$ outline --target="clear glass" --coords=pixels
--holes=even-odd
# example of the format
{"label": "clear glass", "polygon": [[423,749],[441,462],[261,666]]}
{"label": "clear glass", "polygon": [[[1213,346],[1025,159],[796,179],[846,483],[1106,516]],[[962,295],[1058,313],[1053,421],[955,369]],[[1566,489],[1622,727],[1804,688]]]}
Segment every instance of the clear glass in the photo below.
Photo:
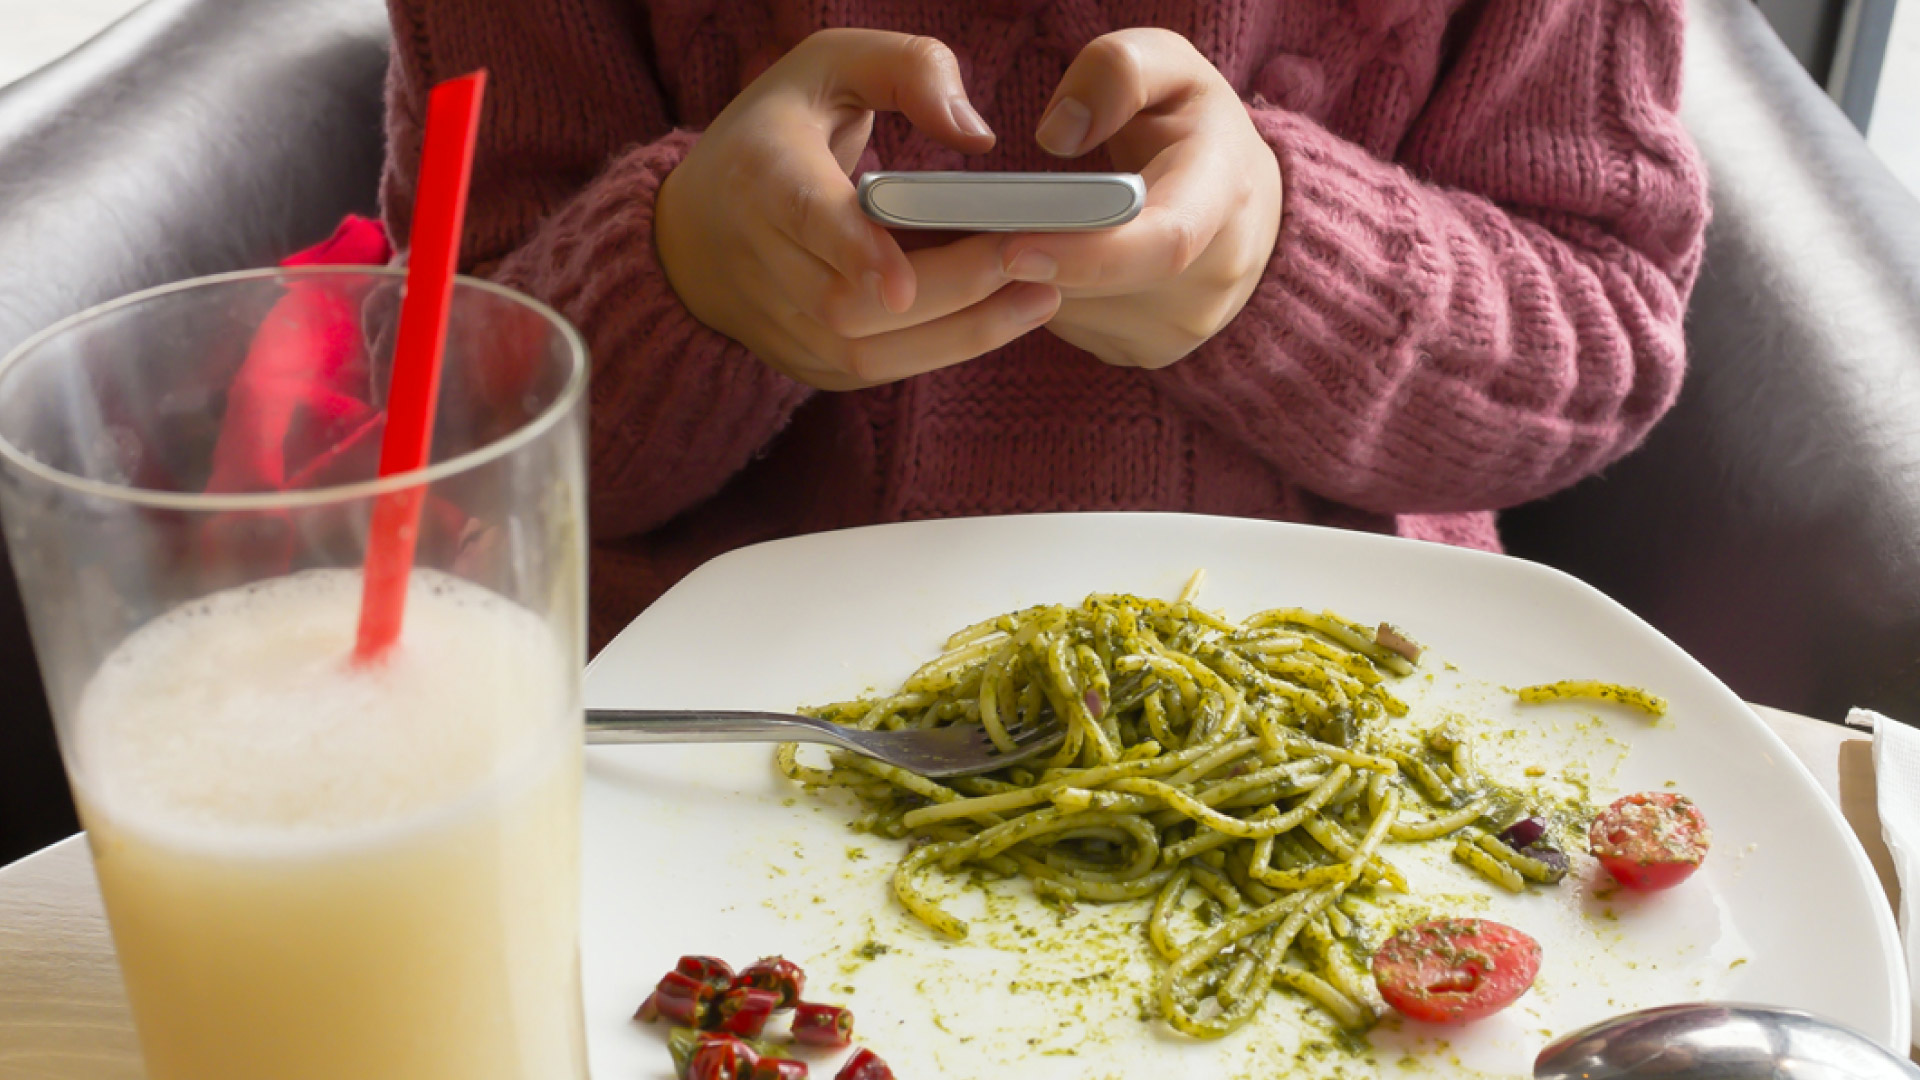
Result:
{"label": "clear glass", "polygon": [[[115,301],[50,328],[0,362],[0,512],[152,1080],[583,1078],[578,952],[580,701],[585,629],[584,348],[550,309],[492,285],[463,279],[456,287],[431,464],[420,472],[380,480],[378,388],[385,388],[402,279],[396,272],[361,268],[252,272],[184,283]],[[367,527],[376,499],[423,486],[424,507],[402,638],[379,664],[351,663]]]}

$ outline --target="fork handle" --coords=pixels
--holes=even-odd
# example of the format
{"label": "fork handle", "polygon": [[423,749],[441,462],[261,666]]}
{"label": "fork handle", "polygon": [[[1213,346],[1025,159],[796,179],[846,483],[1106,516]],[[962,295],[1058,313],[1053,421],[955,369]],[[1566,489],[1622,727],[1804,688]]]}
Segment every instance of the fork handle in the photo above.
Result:
{"label": "fork handle", "polygon": [[786,714],[761,712],[698,710],[633,710],[586,709],[586,743],[594,744],[803,742],[845,745],[844,740],[823,726],[823,722]]}

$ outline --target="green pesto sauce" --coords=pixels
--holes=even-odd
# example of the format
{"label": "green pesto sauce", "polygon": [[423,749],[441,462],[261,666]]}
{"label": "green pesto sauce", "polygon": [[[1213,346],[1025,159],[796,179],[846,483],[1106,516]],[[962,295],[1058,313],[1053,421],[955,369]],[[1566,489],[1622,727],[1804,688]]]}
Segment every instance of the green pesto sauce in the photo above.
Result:
{"label": "green pesto sauce", "polygon": [[[983,916],[969,915],[969,944],[1020,955],[1035,973],[1008,979],[1003,991],[1022,1024],[1002,1033],[1021,1045],[1018,1056],[1072,1056],[1090,1046],[1123,1044],[1147,1025],[1168,1038],[1154,993],[1162,963],[1147,943],[1144,928],[1151,900],[1079,906],[1042,895],[1036,906],[1029,884],[1005,881],[973,865],[965,875],[932,879],[928,890],[943,903],[957,891],[975,893],[986,907]],[[1419,742],[1426,732],[1452,722],[1475,748],[1475,768],[1494,797],[1494,808],[1479,824],[1496,830],[1530,813],[1545,817],[1550,841],[1577,859],[1586,851],[1586,827],[1595,813],[1592,750],[1607,742],[1622,760],[1629,748],[1609,738],[1592,738],[1604,722],[1594,715],[1564,725],[1558,717],[1546,724],[1498,722],[1456,700],[1437,710],[1410,696],[1411,716],[1375,720],[1382,736]],[[1397,1039],[1382,1051],[1364,1033],[1347,1032],[1291,992],[1277,991],[1253,1029],[1265,1036],[1221,1044],[1218,1072],[1222,1080],[1273,1080],[1282,1076],[1359,1077],[1391,1067],[1451,1076],[1470,1074],[1444,1042],[1423,1042],[1409,1053]],[[1339,909],[1354,923],[1353,942],[1344,944],[1363,969],[1373,950],[1404,926],[1445,917],[1485,915],[1495,886],[1461,867],[1458,890],[1428,891],[1410,896],[1360,885],[1351,890]],[[958,970],[945,968],[935,953],[917,987],[936,1028],[961,1043],[997,1034],[977,1027],[986,1017],[942,1010]],[[1218,902],[1196,891],[1175,918],[1178,936],[1190,937],[1226,916]],[[845,948],[841,970],[847,975],[898,950],[883,940],[869,919],[868,935]],[[843,852],[866,888],[879,867],[891,868],[894,856],[848,845]],[[1416,844],[1390,844],[1381,852],[1391,860],[1397,852],[1450,849],[1452,837]],[[1567,762],[1567,728],[1584,737],[1580,760]],[[831,988],[849,998],[855,987],[845,982]],[[1439,808],[1415,802],[1415,813],[1435,813]],[[896,910],[900,926],[916,926],[910,916]],[[1398,1017],[1388,1016],[1381,1029],[1398,1030]],[[1618,921],[1610,907],[1596,918]],[[1409,678],[1398,685],[1419,690]]]}

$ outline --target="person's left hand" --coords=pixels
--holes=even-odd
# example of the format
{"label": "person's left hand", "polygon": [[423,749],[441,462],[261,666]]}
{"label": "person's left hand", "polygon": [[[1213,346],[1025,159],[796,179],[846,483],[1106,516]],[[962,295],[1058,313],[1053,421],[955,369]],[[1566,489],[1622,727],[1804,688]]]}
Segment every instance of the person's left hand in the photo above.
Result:
{"label": "person's left hand", "polygon": [[1069,67],[1041,119],[1036,138],[1051,153],[1072,159],[1105,142],[1115,167],[1141,173],[1149,189],[1141,215],[1119,228],[1099,232],[1016,235],[1004,243],[1001,256],[1010,278],[1058,285],[1064,300],[1046,329],[1110,364],[1153,369],[1177,362],[1222,329],[1246,305],[1274,249],[1281,216],[1282,184],[1277,158],[1256,129],[1232,85],[1183,37],[1165,29],[1130,29],[1104,35],[1086,46]]}

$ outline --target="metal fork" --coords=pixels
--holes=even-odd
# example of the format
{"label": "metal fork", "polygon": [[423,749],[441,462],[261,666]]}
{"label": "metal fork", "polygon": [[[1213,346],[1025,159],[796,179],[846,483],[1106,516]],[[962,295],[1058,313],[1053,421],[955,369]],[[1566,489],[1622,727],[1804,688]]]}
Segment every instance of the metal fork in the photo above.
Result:
{"label": "metal fork", "polygon": [[929,778],[958,777],[986,772],[1025,762],[1058,746],[1066,735],[1064,725],[1051,718],[1007,732],[1017,749],[1005,754],[991,742],[982,726],[970,724],[904,731],[860,731],[822,720],[782,713],[724,711],[587,709],[586,741],[591,744],[719,742],[810,742],[842,747]]}

